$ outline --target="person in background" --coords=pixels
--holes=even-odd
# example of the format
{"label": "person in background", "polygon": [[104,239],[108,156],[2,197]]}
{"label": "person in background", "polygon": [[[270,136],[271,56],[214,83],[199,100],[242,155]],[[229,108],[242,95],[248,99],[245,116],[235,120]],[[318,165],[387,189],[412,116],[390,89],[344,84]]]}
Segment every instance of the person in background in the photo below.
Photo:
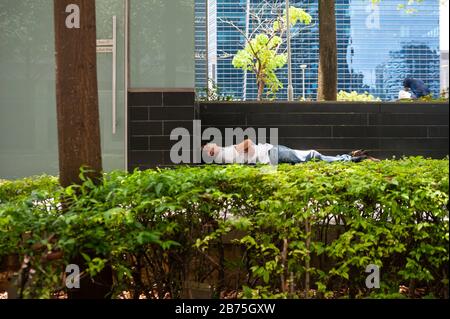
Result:
{"label": "person in background", "polygon": [[412,99],[416,99],[430,95],[431,93],[430,89],[426,86],[424,82],[420,80],[411,78],[406,78],[403,83],[404,89],[411,92],[411,97]]}

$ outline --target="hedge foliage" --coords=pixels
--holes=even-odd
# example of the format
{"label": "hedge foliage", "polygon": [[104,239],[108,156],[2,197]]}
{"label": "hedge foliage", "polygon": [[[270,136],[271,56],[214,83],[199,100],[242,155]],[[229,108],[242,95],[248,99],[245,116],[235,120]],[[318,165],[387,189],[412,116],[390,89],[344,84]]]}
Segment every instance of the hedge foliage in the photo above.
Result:
{"label": "hedge foliage", "polygon": [[[175,169],[139,171],[133,173],[117,172],[105,174],[101,184],[97,186],[87,178],[82,185],[61,189],[56,178],[47,176],[0,183],[0,261],[17,255],[22,263],[19,286],[24,298],[51,298],[55,293],[64,291],[65,268],[75,256],[83,255],[89,268],[82,275],[94,277],[106,265],[111,265],[115,276],[112,298],[127,290],[135,297],[143,294],[150,298],[177,298],[183,295],[183,288],[188,281],[211,282],[217,298],[226,290],[236,290],[240,298],[361,298],[400,297],[399,286],[409,287],[413,297],[414,288],[421,289],[423,297],[448,298],[449,227],[448,220],[449,160],[431,160],[420,158],[407,158],[397,161],[328,164],[315,162],[296,166],[282,165],[275,171],[265,171],[263,167],[233,166],[182,167]],[[366,289],[366,267],[371,264],[380,267],[380,289]],[[227,258],[224,240],[228,235],[240,250],[237,258]]]}

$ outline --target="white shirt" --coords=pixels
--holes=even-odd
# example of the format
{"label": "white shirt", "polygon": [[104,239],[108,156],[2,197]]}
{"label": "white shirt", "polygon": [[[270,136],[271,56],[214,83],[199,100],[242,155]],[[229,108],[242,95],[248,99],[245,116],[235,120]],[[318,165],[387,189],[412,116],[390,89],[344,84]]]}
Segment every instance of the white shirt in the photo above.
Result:
{"label": "white shirt", "polygon": [[215,163],[220,164],[246,164],[244,163],[253,164],[258,164],[256,163],[265,164],[270,164],[269,152],[273,147],[273,145],[265,143],[266,144],[261,144],[253,145],[255,152],[251,157],[246,153],[240,154],[236,149],[234,144],[230,146],[221,148],[218,155],[215,159]]}
{"label": "white shirt", "polygon": [[401,90],[399,93],[398,99],[400,100],[405,99],[411,99],[412,97],[412,96],[411,92],[405,90]]}
{"label": "white shirt", "polygon": [[232,164],[236,163],[241,164],[245,163],[245,159],[244,154],[239,154],[236,149],[234,145],[229,146],[220,148],[219,152],[215,159],[215,163],[220,164]]}

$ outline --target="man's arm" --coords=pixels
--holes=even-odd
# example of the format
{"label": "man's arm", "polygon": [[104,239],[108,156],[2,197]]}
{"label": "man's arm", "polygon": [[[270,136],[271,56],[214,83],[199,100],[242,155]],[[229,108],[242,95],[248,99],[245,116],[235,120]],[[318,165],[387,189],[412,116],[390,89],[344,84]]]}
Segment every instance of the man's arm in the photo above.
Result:
{"label": "man's arm", "polygon": [[251,156],[252,158],[255,153],[255,149],[253,141],[249,139],[247,139],[242,142],[242,143],[236,145],[235,148],[238,153],[243,154],[241,153],[248,154],[250,158]]}

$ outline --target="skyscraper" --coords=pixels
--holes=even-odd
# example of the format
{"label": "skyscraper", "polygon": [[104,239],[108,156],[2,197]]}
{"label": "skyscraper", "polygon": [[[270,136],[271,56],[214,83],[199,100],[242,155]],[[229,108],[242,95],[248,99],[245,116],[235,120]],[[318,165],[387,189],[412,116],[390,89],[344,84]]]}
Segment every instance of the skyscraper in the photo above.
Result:
{"label": "skyscraper", "polygon": [[[426,0],[413,6],[411,11],[399,9],[397,1],[384,1],[374,6],[371,1],[357,0],[336,0],[336,7],[338,59],[338,90],[368,92],[386,100],[395,99],[400,89],[404,77],[414,77],[423,80],[437,97],[439,93],[440,72],[439,67],[440,54],[439,45],[439,0]],[[214,30],[209,30],[209,39],[213,39],[213,49],[209,49],[209,56],[215,63],[209,63],[209,73],[215,75],[217,84],[223,94],[232,95],[237,99],[245,99],[252,100],[256,98],[257,92],[255,77],[233,67],[232,60],[235,53],[245,45],[244,33],[250,34],[254,26],[252,17],[264,0],[209,0],[209,12],[208,25],[214,26]],[[311,25],[297,27],[292,38],[292,50],[294,98],[299,99],[305,94],[307,98],[315,99],[317,95],[317,87],[319,52],[318,0],[291,0],[291,5],[304,9],[314,18]],[[287,99],[287,67],[278,70],[278,76],[285,86],[277,94],[278,99]],[[306,65],[304,91],[301,65]],[[281,8],[284,4],[284,0],[271,1],[279,4]],[[198,68],[196,72],[203,72],[206,78],[205,71]]]}
{"label": "skyscraper", "polygon": [[207,73],[208,71],[206,63],[207,63],[207,59],[208,41],[206,41],[207,37],[207,16],[207,2],[203,0],[195,0],[195,60],[196,76],[195,80],[197,88],[201,89],[206,88],[207,84]]}

